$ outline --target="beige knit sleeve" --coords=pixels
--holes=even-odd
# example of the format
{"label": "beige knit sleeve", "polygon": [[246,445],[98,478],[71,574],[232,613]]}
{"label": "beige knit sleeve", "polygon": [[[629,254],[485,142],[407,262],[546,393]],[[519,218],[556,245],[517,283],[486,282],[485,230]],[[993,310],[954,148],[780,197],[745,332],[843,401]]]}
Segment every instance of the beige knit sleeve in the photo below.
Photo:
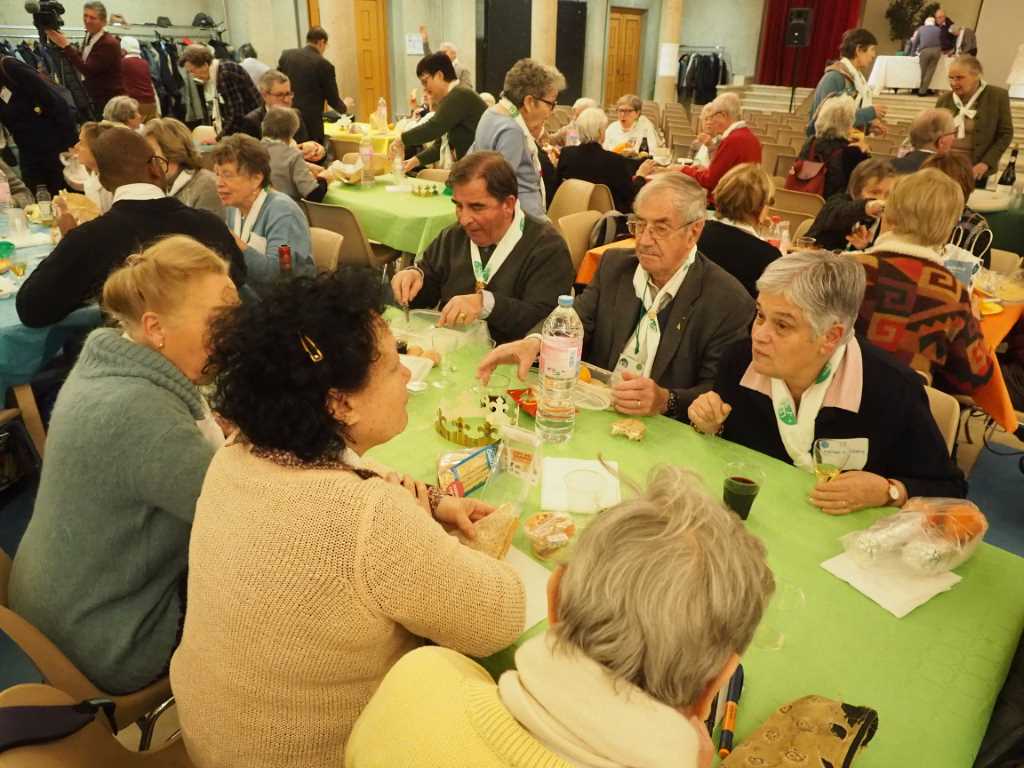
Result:
{"label": "beige knit sleeve", "polygon": [[478,657],[489,655],[510,645],[523,632],[525,619],[525,589],[518,575],[508,564],[463,546],[397,486],[387,486],[380,480],[365,481],[381,485],[361,532],[357,559],[356,576],[370,605],[411,632],[463,653]]}

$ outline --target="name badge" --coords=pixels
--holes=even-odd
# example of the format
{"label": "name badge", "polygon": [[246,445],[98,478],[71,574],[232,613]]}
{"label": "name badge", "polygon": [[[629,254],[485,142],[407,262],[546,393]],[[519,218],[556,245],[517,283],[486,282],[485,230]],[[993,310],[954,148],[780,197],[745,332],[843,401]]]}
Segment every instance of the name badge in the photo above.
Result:
{"label": "name badge", "polygon": [[840,439],[820,439],[818,442],[823,461],[839,468],[844,471],[855,470],[862,470],[866,465],[868,457],[869,445],[869,438],[854,438]]}

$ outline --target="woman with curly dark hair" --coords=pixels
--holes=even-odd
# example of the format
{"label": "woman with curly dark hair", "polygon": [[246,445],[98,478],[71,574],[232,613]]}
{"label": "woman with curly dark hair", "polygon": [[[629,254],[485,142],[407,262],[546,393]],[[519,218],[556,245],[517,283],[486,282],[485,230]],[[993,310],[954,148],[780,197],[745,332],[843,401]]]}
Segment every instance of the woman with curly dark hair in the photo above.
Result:
{"label": "woman with curly dark hair", "polygon": [[472,530],[470,521],[486,515],[491,508],[475,500],[441,496],[408,478],[397,483],[362,459],[364,452],[393,438],[405,428],[408,372],[400,363],[394,339],[380,315],[379,277],[365,270],[347,269],[326,277],[295,279],[272,287],[263,301],[247,304],[223,316],[211,331],[211,362],[216,381],[215,410],[239,428],[239,439],[216,454],[198,502],[190,547],[188,608],[182,641],[171,664],[172,683],[189,754],[199,768],[234,765],[314,768],[338,764],[351,726],[389,668],[424,638],[474,656],[487,655],[509,645],[524,629],[525,597],[522,583],[511,567],[460,544],[441,524]]}

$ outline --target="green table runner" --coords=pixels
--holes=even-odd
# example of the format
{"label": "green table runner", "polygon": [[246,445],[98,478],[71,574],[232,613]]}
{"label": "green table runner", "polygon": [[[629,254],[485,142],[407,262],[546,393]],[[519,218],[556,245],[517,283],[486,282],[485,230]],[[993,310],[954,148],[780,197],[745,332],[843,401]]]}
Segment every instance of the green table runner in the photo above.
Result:
{"label": "green table runner", "polygon": [[[545,455],[615,460],[624,475],[642,483],[649,468],[662,461],[694,469],[714,494],[720,495],[726,462],[742,459],[761,466],[768,478],[753,507],[747,526],[766,543],[769,561],[778,583],[798,586],[806,596],[806,608],[778,619],[785,638],[782,649],[771,651],[752,646],[745,655],[746,683],[738,713],[737,738],[741,741],[785,702],[813,693],[878,709],[880,720],[879,734],[855,764],[860,768],[911,766],[962,768],[971,766],[1024,625],[1024,560],[985,543],[958,572],[964,580],[900,620],[820,567],[821,562],[841,552],[840,535],[869,525],[887,511],[874,509],[842,517],[826,516],[806,501],[814,477],[793,467],[721,439],[698,434],[688,426],[664,417],[646,418],[647,436],[639,444],[610,435],[610,424],[620,417],[612,412],[580,412],[573,438],[564,446],[545,447]],[[436,481],[436,457],[457,447],[435,434],[432,420],[444,391],[433,388],[409,398],[409,425],[401,436],[373,451],[373,457],[425,481]],[[465,348],[454,355],[457,370],[451,376],[454,387],[468,387],[483,349]],[[515,646],[482,661],[494,676],[513,666]],[[537,512],[539,487],[531,494],[522,518]],[[513,543],[527,553],[530,549],[521,528]],[[544,622],[528,630],[516,645],[544,630]],[[434,369],[428,380],[437,380],[440,374]]]}
{"label": "green table runner", "polygon": [[387,192],[386,187],[392,183],[390,174],[379,178],[373,187],[365,189],[358,185],[346,185],[340,182],[333,183],[324,198],[323,203],[346,207],[355,215],[368,239],[377,241],[403,252],[420,255],[442,230],[456,221],[455,208],[450,197],[442,194],[430,197],[418,197],[409,192]]}

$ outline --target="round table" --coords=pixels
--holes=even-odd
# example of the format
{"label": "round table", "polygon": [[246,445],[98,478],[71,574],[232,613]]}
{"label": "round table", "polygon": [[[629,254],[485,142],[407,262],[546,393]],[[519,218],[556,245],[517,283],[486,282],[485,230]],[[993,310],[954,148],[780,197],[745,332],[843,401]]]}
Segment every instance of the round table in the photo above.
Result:
{"label": "round table", "polygon": [[[752,646],[743,659],[747,678],[738,711],[737,741],[751,734],[778,706],[811,692],[879,710],[879,734],[856,761],[861,768],[920,765],[932,768],[961,768],[972,763],[1024,625],[1024,604],[1018,587],[1024,578],[1024,559],[985,544],[958,571],[964,580],[900,620],[821,568],[820,563],[841,552],[839,536],[868,526],[887,510],[868,510],[842,517],[829,517],[807,503],[814,477],[789,465],[718,438],[699,435],[686,425],[661,416],[644,419],[648,432],[639,444],[609,435],[610,426],[619,416],[609,412],[583,412],[578,416],[574,437],[564,446],[544,446],[545,456],[614,460],[625,477],[641,483],[652,465],[669,460],[694,470],[712,493],[720,495],[726,462],[739,459],[752,462],[764,469],[768,479],[753,507],[747,527],[764,541],[777,582],[799,586],[806,596],[806,607],[783,621],[784,646],[775,652]],[[371,452],[372,457],[423,480],[436,482],[436,458],[458,447],[437,436],[432,422],[444,390],[432,389],[409,397],[409,425],[403,434]],[[452,387],[469,387],[483,348],[465,348],[453,354]],[[546,629],[543,622],[528,629],[514,646],[481,662],[495,676],[512,667],[515,647]],[[524,505],[523,519],[537,511],[539,486]],[[526,552],[530,551],[521,528],[513,545]]]}
{"label": "round table", "polygon": [[392,183],[391,175],[379,176],[371,188],[337,182],[332,184],[322,202],[347,208],[355,215],[368,239],[378,241],[399,251],[420,255],[441,231],[456,221],[455,210],[451,198],[443,194],[427,197],[418,197],[407,191],[386,191]]}

